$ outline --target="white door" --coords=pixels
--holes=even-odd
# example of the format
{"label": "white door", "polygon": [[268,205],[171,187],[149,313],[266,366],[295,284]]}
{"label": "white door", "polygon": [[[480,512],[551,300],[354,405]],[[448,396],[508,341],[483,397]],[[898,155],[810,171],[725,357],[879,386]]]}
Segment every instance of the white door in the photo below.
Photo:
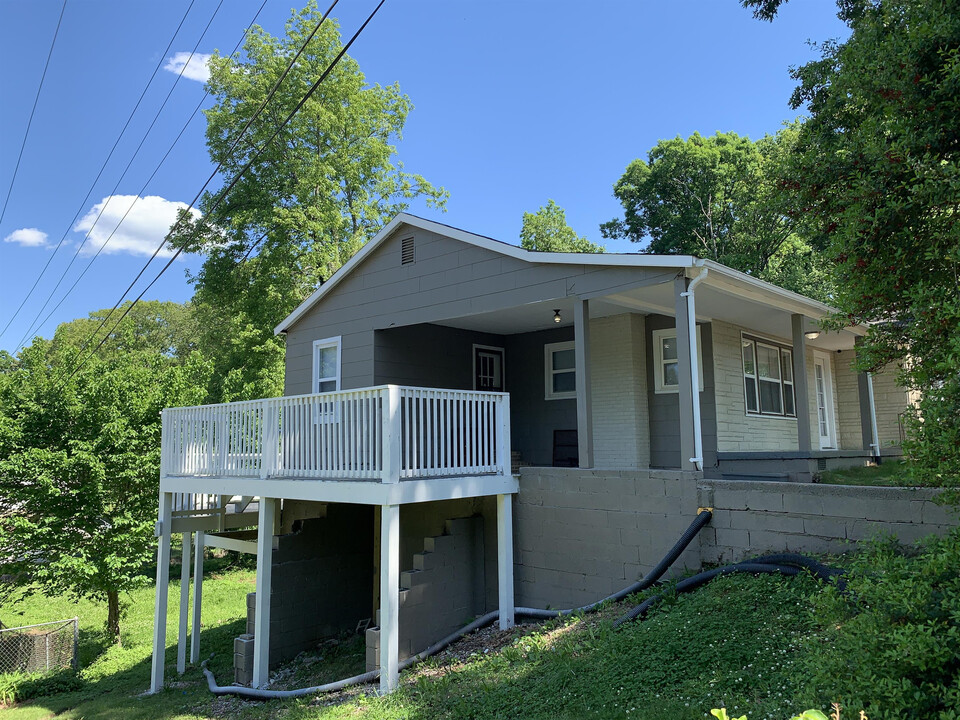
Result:
{"label": "white door", "polygon": [[832,396],[832,382],[829,358],[815,353],[814,362],[814,379],[817,408],[817,422],[820,446],[821,449],[836,449],[835,439]]}

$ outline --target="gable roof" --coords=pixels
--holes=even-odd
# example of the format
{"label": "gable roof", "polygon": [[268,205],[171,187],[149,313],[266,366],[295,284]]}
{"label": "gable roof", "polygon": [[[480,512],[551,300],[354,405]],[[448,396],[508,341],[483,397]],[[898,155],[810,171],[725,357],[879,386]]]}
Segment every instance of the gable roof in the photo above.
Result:
{"label": "gable roof", "polygon": [[832,307],[715,262],[688,255],[657,255],[638,253],[566,253],[533,251],[447,225],[406,213],[400,213],[389,222],[346,263],[308,297],[275,328],[275,334],[284,333],[324,297],[331,292],[357,267],[402,226],[419,228],[509,257],[530,263],[649,268],[708,268],[713,276],[708,284],[715,284],[718,276],[745,294],[752,294],[759,300],[794,311],[821,317],[837,311]]}

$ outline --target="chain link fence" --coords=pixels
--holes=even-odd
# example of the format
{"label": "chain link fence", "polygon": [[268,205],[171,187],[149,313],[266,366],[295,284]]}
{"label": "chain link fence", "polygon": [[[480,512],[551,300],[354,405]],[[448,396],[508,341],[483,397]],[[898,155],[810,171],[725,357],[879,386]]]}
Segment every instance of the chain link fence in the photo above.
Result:
{"label": "chain link fence", "polygon": [[70,668],[77,669],[78,629],[78,618],[19,627],[9,628],[0,626],[0,673],[45,673]]}

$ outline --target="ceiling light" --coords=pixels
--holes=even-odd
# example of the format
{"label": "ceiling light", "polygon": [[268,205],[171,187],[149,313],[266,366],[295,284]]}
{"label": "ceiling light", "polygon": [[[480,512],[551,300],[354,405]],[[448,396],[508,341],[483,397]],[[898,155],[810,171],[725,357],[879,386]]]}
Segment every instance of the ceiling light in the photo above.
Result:
{"label": "ceiling light", "polygon": [[820,336],[821,332],[818,330],[811,330],[804,333],[804,337],[809,340],[814,340]]}
{"label": "ceiling light", "polygon": [[553,319],[555,323],[560,323],[562,320],[559,308],[554,310],[554,315]]}

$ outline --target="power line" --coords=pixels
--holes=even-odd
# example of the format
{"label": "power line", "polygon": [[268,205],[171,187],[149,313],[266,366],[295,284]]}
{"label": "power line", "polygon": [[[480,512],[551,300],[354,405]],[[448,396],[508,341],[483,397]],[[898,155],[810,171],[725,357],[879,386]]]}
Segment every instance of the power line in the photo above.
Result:
{"label": "power line", "polygon": [[[175,31],[129,116],[123,126],[118,136],[80,205],[73,219],[65,231],[53,252],[48,258],[40,273],[18,308],[0,333],[0,337],[5,333],[24,306],[44,275],[66,239],[71,229],[83,211],[90,196],[117,148],[152,83],[163,63],[196,0],[191,0]],[[62,281],[62,275],[56,286]],[[43,312],[43,308],[38,315]]]}
{"label": "power line", "polygon": [[[220,0],[204,29],[198,38],[187,60],[140,140],[134,152],[80,244],[52,290],[24,334],[14,352],[23,346],[33,332],[45,323],[62,304],[82,279],[136,205],[149,184],[157,174],[190,123],[196,115],[209,93],[205,93],[158,164],[137,193],[134,200],[72,284],[45,318],[38,323],[37,320],[46,308],[72,267],[105,212],[110,201],[114,198],[119,187],[157,122],[208,30],[223,4],[224,0]],[[243,40],[242,36],[237,47]],[[256,15],[250,25],[256,20]]]}
{"label": "power line", "polygon": [[5,214],[18,172],[34,116],[47,72],[59,32],[68,0],[64,0],[61,11],[46,60],[32,108],[30,114],[11,180],[8,189],[0,214],[0,224]]}
{"label": "power line", "polygon": [[[315,92],[323,81],[327,78],[362,32],[384,4],[385,0],[381,0],[363,23],[294,108],[231,181],[219,194],[207,215],[214,213],[227,195],[247,171]],[[114,325],[104,336],[93,350],[69,373],[64,382],[68,382],[102,346],[132,309],[155,283],[166,271],[183,251],[183,247],[179,247],[160,271],[132,302],[125,309]],[[304,50],[309,42],[320,28],[339,0],[334,0],[316,28],[301,48],[269,95],[254,114],[248,121],[227,152],[227,158],[231,154],[243,136],[258,116]],[[108,314],[98,329],[93,332],[82,345],[75,358],[80,354],[92,338],[99,332],[123,301],[128,288]],[[188,208],[187,212],[192,208],[224,163],[222,161],[204,184]],[[179,219],[165,237],[160,247],[164,245],[180,224]]]}

